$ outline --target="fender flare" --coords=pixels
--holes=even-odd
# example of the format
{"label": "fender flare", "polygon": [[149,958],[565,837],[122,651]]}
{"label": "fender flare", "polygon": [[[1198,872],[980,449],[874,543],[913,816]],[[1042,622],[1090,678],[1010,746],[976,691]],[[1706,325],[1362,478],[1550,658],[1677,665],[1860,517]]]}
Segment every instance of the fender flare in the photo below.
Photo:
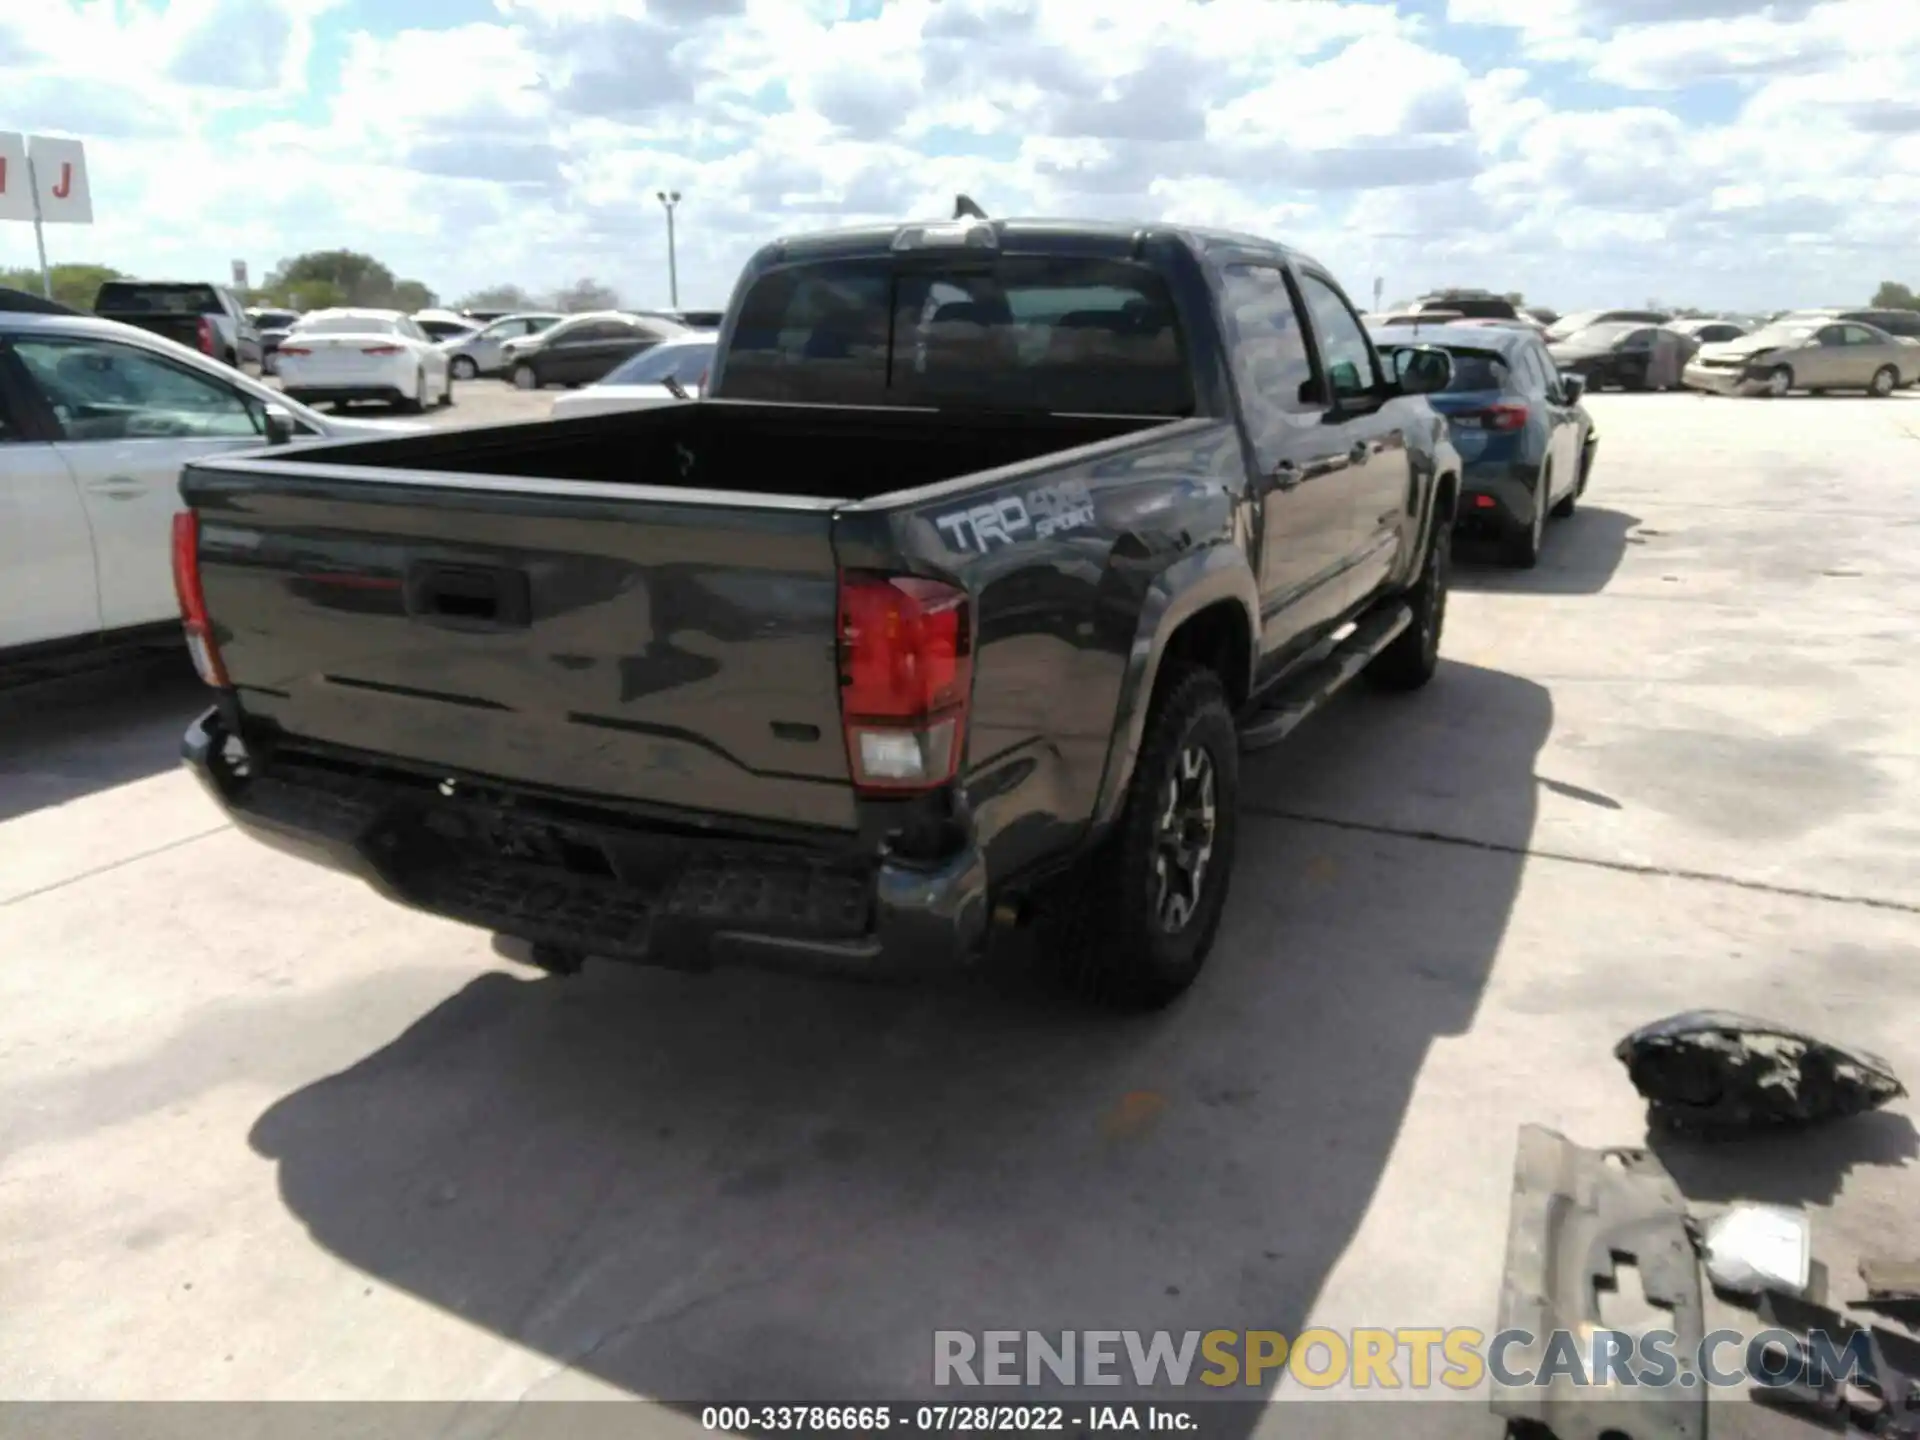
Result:
{"label": "fender flare", "polygon": [[1248,626],[1248,675],[1239,678],[1241,694],[1249,693],[1260,647],[1259,590],[1245,551],[1224,541],[1182,557],[1158,573],[1147,588],[1122,679],[1108,754],[1093,815],[1095,833],[1107,827],[1117,815],[1129,785],[1144,734],[1148,710],[1167,645],[1182,623],[1202,610],[1226,600],[1240,604]]}

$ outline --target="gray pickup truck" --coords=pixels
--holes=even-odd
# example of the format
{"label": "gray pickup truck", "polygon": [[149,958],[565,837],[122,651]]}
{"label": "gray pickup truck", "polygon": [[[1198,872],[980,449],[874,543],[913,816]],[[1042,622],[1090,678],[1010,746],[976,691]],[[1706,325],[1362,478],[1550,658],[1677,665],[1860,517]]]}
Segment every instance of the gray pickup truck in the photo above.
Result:
{"label": "gray pickup truck", "polygon": [[1164,226],[983,220],[879,227],[777,242],[749,263],[721,329],[708,399],[631,412],[212,458],[186,467],[174,552],[189,642],[218,702],[188,733],[186,759],[241,828],[269,843],[362,877],[394,900],[491,929],[555,973],[595,956],[694,967],[725,959],[881,976],[975,958],[1000,924],[1041,923],[1089,990],[1119,1004],[1163,1005],[1192,983],[1212,945],[1233,870],[1240,749],[1276,742],[1355,675],[1413,690],[1436,672],[1460,462],[1426,397],[1451,375],[1445,352],[1408,346],[1386,368],[1331,273],[1305,255],[1253,237]]}
{"label": "gray pickup truck", "polygon": [[147,330],[186,345],[239,370],[250,366],[258,374],[263,357],[259,333],[237,297],[224,286],[202,282],[112,280],[103,283],[96,294],[93,310],[96,315]]}

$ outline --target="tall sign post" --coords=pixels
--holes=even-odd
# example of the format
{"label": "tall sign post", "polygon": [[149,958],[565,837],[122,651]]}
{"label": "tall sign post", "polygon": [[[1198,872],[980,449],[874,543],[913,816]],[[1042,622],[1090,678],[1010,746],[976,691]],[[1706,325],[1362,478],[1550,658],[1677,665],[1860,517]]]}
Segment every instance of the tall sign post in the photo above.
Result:
{"label": "tall sign post", "polygon": [[53,298],[44,234],[45,224],[91,224],[93,218],[83,142],[71,139],[0,132],[0,219],[33,221],[44,295]]}

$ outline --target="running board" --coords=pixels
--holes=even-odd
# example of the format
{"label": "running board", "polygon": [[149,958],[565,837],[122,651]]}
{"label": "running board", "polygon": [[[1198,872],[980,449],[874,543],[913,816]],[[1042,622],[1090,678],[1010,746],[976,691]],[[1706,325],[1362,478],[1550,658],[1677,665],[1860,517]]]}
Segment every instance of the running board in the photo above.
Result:
{"label": "running board", "polygon": [[1240,726],[1240,744],[1243,751],[1260,750],[1279,743],[1353,679],[1412,623],[1412,611],[1405,602],[1397,602],[1362,619],[1348,636],[1321,659],[1285,680],[1263,697]]}

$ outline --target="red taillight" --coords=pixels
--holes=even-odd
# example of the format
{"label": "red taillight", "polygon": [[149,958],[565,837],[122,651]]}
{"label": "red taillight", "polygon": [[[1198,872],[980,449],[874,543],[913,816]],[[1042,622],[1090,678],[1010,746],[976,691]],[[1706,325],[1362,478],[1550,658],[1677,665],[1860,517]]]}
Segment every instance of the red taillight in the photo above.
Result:
{"label": "red taillight", "polygon": [[364,354],[373,355],[391,355],[401,353],[402,347],[389,344],[366,346],[361,347]]}
{"label": "red taillight", "polygon": [[1514,431],[1524,427],[1528,418],[1528,406],[1518,403],[1498,403],[1489,406],[1478,413],[1482,429],[1498,431]]}
{"label": "red taillight", "polygon": [[190,654],[200,676],[207,685],[223,688],[229,684],[215,640],[205,603],[199,566],[199,536],[197,516],[191,510],[175,513],[172,531],[172,564],[174,585]]}
{"label": "red taillight", "polygon": [[283,356],[307,356],[313,353],[309,347],[282,345],[277,350],[277,354]]}
{"label": "red taillight", "polygon": [[217,354],[217,340],[215,328],[208,317],[202,316],[198,318],[196,343],[201,352],[211,356]]}
{"label": "red taillight", "polygon": [[861,788],[891,791],[929,789],[949,782],[956,773],[963,748],[971,687],[972,642],[970,604],[966,592],[942,583],[916,577],[845,572],[839,583],[838,624],[842,719],[854,783]]}

